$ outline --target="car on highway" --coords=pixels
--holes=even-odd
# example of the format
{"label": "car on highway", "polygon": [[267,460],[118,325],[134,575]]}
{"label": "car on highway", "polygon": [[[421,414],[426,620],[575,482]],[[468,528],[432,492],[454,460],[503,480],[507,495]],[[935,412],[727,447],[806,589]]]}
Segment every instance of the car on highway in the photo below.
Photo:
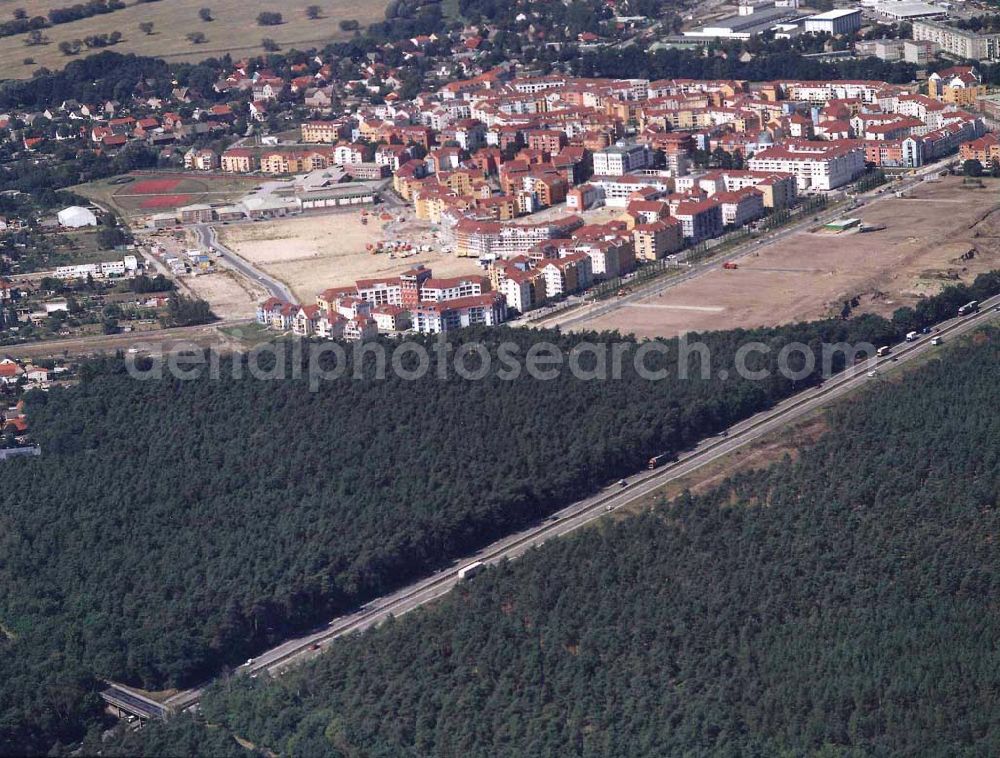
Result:
{"label": "car on highway", "polygon": [[618,485],[621,487],[624,487],[628,484],[627,480],[623,478],[618,481]]}
{"label": "car on highway", "polygon": [[869,378],[875,378],[878,374],[878,372],[873,370],[866,373]]}
{"label": "car on highway", "polygon": [[252,665],[254,663],[255,659],[253,658],[248,658],[246,661],[245,665],[248,666]]}

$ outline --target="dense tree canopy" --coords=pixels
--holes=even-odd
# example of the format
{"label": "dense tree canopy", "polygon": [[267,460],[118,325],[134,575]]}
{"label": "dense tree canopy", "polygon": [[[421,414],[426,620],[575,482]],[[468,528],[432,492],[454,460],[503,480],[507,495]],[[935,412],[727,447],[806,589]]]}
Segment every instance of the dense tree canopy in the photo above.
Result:
{"label": "dense tree canopy", "polygon": [[[899,337],[899,325],[874,316],[768,328],[689,335],[689,342],[702,341],[712,358],[706,375],[698,349],[682,363],[677,339],[660,343],[667,351],[647,354],[646,367],[667,377],[649,382],[626,358],[620,378],[575,379],[565,367],[553,381],[500,378],[505,361],[493,360],[494,371],[481,380],[439,379],[436,364],[422,380],[372,379],[371,356],[339,378],[309,390],[308,372],[288,362],[275,381],[252,380],[241,355],[241,378],[224,359],[220,378],[135,380],[116,361],[84,367],[82,386],[29,396],[29,419],[43,456],[4,463],[0,513],[0,682],[0,753],[46,751],[54,740],[78,739],[94,710],[98,676],[152,688],[185,685],[505,534],[642,466],[650,455],[676,452],[818,381],[823,361],[793,377],[775,371],[782,346],[796,341],[819,355],[822,343],[887,343]],[[478,340],[496,360],[504,343],[523,356],[540,341],[549,341],[568,355],[585,343],[623,345],[634,355],[641,345],[617,336],[485,328],[451,335],[450,348]],[[764,380],[743,379],[732,369],[737,351],[751,341],[766,347],[747,356],[747,369],[766,371]],[[934,301],[987,291],[997,282],[984,277],[970,290],[946,293]],[[580,366],[591,370],[594,356],[582,351]],[[176,316],[198,314],[180,300]],[[793,355],[790,369],[798,368],[805,357]]]}
{"label": "dense tree canopy", "polygon": [[125,55],[107,51],[70,62],[62,71],[40,75],[28,80],[8,82],[0,89],[0,108],[43,108],[59,106],[64,100],[95,103],[113,99],[123,101],[129,100],[141,83],[142,90],[152,95],[164,96],[170,93],[172,76],[168,64],[162,60],[129,54]]}
{"label": "dense tree canopy", "polygon": [[[524,558],[479,575],[438,604],[360,636],[340,640],[315,661],[274,681],[237,677],[211,691],[201,702],[205,719],[264,748],[289,756],[479,756],[852,755],[996,755],[1000,750],[999,656],[994,633],[1000,623],[1000,554],[995,537],[1000,527],[1000,415],[984,412],[1000,404],[995,372],[1000,362],[1000,333],[993,331],[906,377],[905,383],[884,383],[859,402],[841,406],[829,415],[830,432],[797,460],[737,476],[703,497],[685,495],[650,512],[544,545]],[[170,735],[152,728],[131,743],[132,750],[148,743],[169,754]],[[191,724],[175,726],[193,746],[201,744]]]}

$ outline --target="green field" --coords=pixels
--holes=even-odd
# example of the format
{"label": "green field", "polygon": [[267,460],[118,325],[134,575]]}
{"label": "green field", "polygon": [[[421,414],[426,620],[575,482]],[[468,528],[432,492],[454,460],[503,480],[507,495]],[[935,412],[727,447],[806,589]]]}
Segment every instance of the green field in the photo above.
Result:
{"label": "green field", "polygon": [[[262,54],[261,38],[269,37],[285,48],[320,47],[329,42],[350,36],[339,29],[339,22],[348,19],[358,20],[363,26],[382,18],[385,2],[349,2],[345,0],[310,0],[291,5],[271,0],[165,0],[154,3],[138,3],[134,0],[126,0],[128,8],[43,30],[49,43],[28,47],[25,34],[0,39],[0,78],[28,78],[41,66],[56,70],[75,58],[63,55],[58,49],[58,43],[116,31],[122,32],[123,40],[110,49],[120,53],[133,53],[164,58],[171,61],[195,61],[230,53],[235,57]],[[0,2],[0,16],[8,16],[16,8],[23,7],[32,15],[43,14],[51,8],[73,6],[72,0],[39,0],[31,2]],[[284,22],[280,26],[257,26],[256,16],[262,11],[281,12]],[[314,21],[306,17],[305,8],[313,4],[321,6],[322,16]],[[206,34],[207,41],[196,46],[186,38],[192,31]],[[198,17],[198,10],[206,7],[211,9],[214,21],[205,23]],[[138,29],[139,22],[154,22],[153,34],[147,35]],[[24,63],[27,56],[36,62],[30,65]]]}

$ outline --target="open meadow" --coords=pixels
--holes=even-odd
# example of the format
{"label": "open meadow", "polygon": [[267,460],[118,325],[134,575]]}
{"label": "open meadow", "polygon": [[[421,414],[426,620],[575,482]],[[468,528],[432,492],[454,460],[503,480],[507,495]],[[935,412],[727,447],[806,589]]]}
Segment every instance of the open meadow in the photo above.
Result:
{"label": "open meadow", "polygon": [[373,216],[367,225],[362,223],[361,211],[344,211],[319,215],[309,215],[257,224],[247,224],[219,227],[220,241],[249,262],[287,284],[302,302],[312,302],[317,292],[329,287],[353,284],[356,279],[395,275],[421,263],[431,268],[436,276],[451,276],[463,274],[482,273],[476,261],[438,252],[426,252],[391,259],[387,253],[373,254],[365,247],[383,239],[383,223]]}
{"label": "open meadow", "polygon": [[685,332],[773,325],[839,315],[845,301],[856,300],[855,312],[873,312],[888,316],[897,308],[914,305],[920,298],[935,294],[950,283],[969,282],[978,274],[1000,266],[1000,181],[985,179],[983,188],[965,188],[960,177],[946,177],[942,181],[922,184],[903,198],[888,198],[844,215],[861,219],[866,226],[886,228],[869,232],[803,231],[761,249],[759,253],[741,258],[735,271],[718,269],[640,301],[632,302],[602,316],[576,324],[575,329],[613,329],[643,337],[672,336]]}
{"label": "open meadow", "polygon": [[[363,26],[382,18],[385,4],[379,0],[363,2],[344,0],[311,0],[291,5],[273,0],[169,0],[141,3],[136,0],[126,0],[127,8],[44,29],[47,44],[27,46],[25,34],[0,38],[0,78],[28,78],[40,67],[59,69],[78,56],[66,56],[58,50],[59,43],[119,31],[123,40],[109,49],[122,53],[133,53],[163,58],[169,61],[197,61],[230,53],[235,57],[262,54],[261,39],[270,37],[285,49],[321,47],[331,41],[349,38],[350,34],[340,30],[339,23],[344,20],[356,20]],[[3,0],[0,4],[0,16],[9,17],[15,9],[23,7],[31,15],[45,15],[49,9],[74,5],[68,0]],[[274,26],[258,26],[256,19],[261,11],[280,12],[284,23]],[[308,19],[305,9],[310,5],[318,5],[323,11],[318,19]],[[199,32],[205,35],[207,41],[194,45],[186,35]],[[201,21],[200,8],[210,8],[213,21]],[[138,26],[145,21],[154,23],[152,34],[145,34]],[[24,64],[28,57],[34,60],[34,64]]]}

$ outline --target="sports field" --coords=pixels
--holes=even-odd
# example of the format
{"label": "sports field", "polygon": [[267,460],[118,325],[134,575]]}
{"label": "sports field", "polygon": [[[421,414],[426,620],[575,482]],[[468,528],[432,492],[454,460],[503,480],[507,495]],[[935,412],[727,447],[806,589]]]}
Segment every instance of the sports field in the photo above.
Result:
{"label": "sports field", "polygon": [[200,175],[192,173],[181,173],[162,175],[138,173],[89,183],[72,189],[102,204],[110,205],[128,217],[134,217],[169,211],[178,207],[194,203],[225,203],[234,201],[251,190],[258,181],[252,178],[218,175]]}
{"label": "sports field", "polygon": [[[304,0],[299,4],[262,0],[171,0],[141,3],[136,0],[125,0],[127,8],[44,29],[48,44],[27,46],[23,34],[0,39],[0,79],[29,77],[40,67],[58,69],[80,56],[67,57],[58,50],[59,43],[119,31],[124,37],[118,45],[104,49],[164,58],[170,61],[196,61],[229,53],[235,57],[262,54],[261,39],[272,38],[284,49],[320,47],[331,41],[347,38],[351,35],[340,30],[339,21],[356,20],[363,26],[382,19],[385,3],[380,0],[357,2],[346,0]],[[9,18],[16,8],[24,8],[31,15],[44,15],[50,8],[73,6],[74,0],[0,0],[0,17]],[[283,23],[275,26],[258,26],[256,18],[261,11],[282,13]],[[319,5],[322,11],[319,19],[308,19],[305,10],[309,5]],[[195,45],[186,38],[192,32],[204,33],[206,42]],[[214,20],[206,23],[199,18],[200,8],[210,8]],[[154,23],[153,34],[145,34],[138,26],[145,21]],[[35,61],[31,65],[24,62],[29,57]]]}

